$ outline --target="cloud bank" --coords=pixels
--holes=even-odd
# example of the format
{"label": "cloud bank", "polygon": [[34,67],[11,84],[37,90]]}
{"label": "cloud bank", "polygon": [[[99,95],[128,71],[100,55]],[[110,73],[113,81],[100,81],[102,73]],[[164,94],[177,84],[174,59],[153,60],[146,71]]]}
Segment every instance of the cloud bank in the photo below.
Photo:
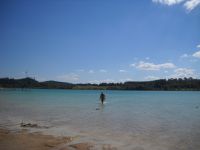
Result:
{"label": "cloud bank", "polygon": [[148,62],[140,61],[140,62],[136,64],[133,64],[130,66],[135,67],[140,70],[153,71],[157,71],[161,69],[169,69],[177,67],[172,63],[168,63],[156,64]]}
{"label": "cloud bank", "polygon": [[200,51],[198,51],[196,52],[191,56],[198,58],[200,58]]}
{"label": "cloud bank", "polygon": [[178,4],[183,3],[183,7],[184,6],[186,10],[190,11],[194,9],[195,8],[200,5],[200,0],[152,0],[152,2],[157,3],[158,3],[170,6]]}
{"label": "cloud bank", "polygon": [[160,79],[160,77],[152,76],[148,76],[144,78],[147,80],[151,80],[149,81],[154,80]]}
{"label": "cloud bank", "polygon": [[174,74],[168,77],[171,78],[182,78],[187,77],[185,78],[191,77],[195,78],[198,76],[195,74],[195,70],[194,69],[182,68],[178,68],[174,70]]}
{"label": "cloud bank", "polygon": [[200,0],[189,0],[185,2],[184,5],[185,8],[190,11],[192,10],[199,5],[200,5]]}
{"label": "cloud bank", "polygon": [[153,2],[158,3],[165,4],[170,6],[171,5],[178,4],[186,0],[152,0]]}

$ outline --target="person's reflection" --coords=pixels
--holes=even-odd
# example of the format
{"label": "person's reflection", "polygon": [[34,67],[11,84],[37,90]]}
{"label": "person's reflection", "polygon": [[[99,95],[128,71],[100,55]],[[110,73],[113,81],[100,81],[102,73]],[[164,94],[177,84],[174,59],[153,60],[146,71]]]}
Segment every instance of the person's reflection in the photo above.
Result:
{"label": "person's reflection", "polygon": [[105,104],[103,104],[99,103],[98,108],[97,106],[96,110],[99,110],[103,111],[105,106]]}

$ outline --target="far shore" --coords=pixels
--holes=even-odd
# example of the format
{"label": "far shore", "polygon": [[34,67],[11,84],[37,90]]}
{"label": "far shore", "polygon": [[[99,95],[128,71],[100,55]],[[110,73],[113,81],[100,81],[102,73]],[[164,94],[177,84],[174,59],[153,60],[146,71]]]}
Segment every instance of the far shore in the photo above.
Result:
{"label": "far shore", "polygon": [[27,78],[18,79],[6,78],[0,78],[0,89],[3,88],[17,88],[26,89],[30,88],[49,89],[64,89],[85,90],[131,90],[156,91],[200,91],[200,79],[187,78],[171,79],[161,79],[150,81],[130,81],[115,83],[72,83],[56,81],[45,81],[41,82],[36,80],[32,78],[27,77]]}

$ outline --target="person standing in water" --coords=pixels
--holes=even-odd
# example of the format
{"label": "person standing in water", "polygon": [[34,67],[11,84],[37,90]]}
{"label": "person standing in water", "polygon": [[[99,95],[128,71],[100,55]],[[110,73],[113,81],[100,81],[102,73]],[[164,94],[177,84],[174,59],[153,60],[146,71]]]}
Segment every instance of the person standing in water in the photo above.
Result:
{"label": "person standing in water", "polygon": [[104,92],[101,92],[100,97],[101,103],[103,104],[105,100],[105,94],[102,93]]}

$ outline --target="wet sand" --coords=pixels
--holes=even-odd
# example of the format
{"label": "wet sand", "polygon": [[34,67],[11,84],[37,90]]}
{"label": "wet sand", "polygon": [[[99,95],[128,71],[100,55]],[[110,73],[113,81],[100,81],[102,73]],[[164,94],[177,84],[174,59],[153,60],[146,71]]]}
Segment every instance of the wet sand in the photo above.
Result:
{"label": "wet sand", "polygon": [[89,143],[83,143],[69,144],[73,141],[73,137],[55,137],[51,135],[44,135],[38,132],[33,133],[29,133],[27,130],[23,130],[15,132],[10,131],[6,129],[0,129],[0,149],[5,150],[50,150],[88,150],[92,149],[93,145]]}

